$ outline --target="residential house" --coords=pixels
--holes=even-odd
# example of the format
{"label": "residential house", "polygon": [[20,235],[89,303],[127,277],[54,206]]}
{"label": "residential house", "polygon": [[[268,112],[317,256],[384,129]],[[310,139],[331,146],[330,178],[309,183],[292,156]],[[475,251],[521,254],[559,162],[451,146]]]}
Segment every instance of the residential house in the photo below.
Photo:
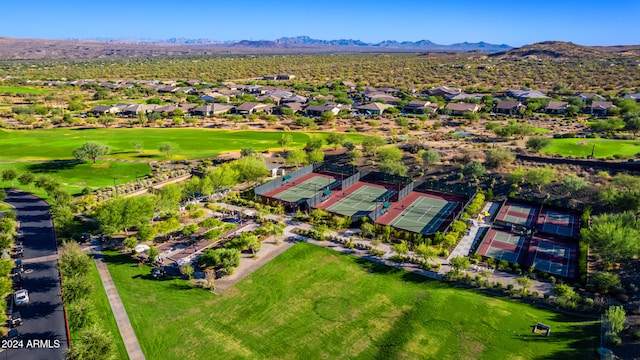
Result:
{"label": "residential house", "polygon": [[460,93],[460,94],[453,96],[449,97],[448,100],[452,101],[456,101],[475,100],[481,100],[485,94],[472,94]]}
{"label": "residential house", "polygon": [[248,115],[255,113],[260,112],[270,113],[275,106],[272,104],[267,104],[255,102],[245,102],[235,108],[235,113],[239,114]]}
{"label": "residential house", "polygon": [[262,80],[269,81],[275,81],[277,79],[277,75],[273,74],[269,75],[264,75],[262,78]]}
{"label": "residential house", "polygon": [[548,105],[546,106],[545,111],[550,114],[561,114],[565,113],[568,106],[568,102],[558,101],[549,101]]}
{"label": "residential house", "polygon": [[365,97],[365,99],[371,102],[376,101],[383,101],[387,104],[396,105],[402,100],[400,98],[390,95],[386,93],[371,93]]}
{"label": "residential house", "polygon": [[281,103],[285,104],[286,103],[301,103],[303,104],[307,102],[307,98],[303,96],[297,95],[293,96],[286,97],[281,99]]}
{"label": "residential house", "polygon": [[601,116],[606,116],[608,111],[614,107],[615,107],[612,102],[608,101],[593,101],[591,105],[590,110],[592,115]]}
{"label": "residential house", "polygon": [[516,115],[520,113],[525,107],[522,103],[518,101],[514,101],[500,100],[495,108],[495,112],[510,115]]}
{"label": "residential house", "polygon": [[304,112],[303,110],[304,108],[304,104],[299,102],[286,102],[277,109],[279,113],[281,113],[280,109],[285,108],[287,108],[292,109],[294,114],[300,114]]}
{"label": "residential house", "polygon": [[326,103],[319,105],[311,105],[307,106],[306,111],[306,116],[321,116],[325,112],[330,112],[336,116],[340,111],[344,110],[348,110],[352,107],[350,105],[346,105],[331,103]]}
{"label": "residential house", "polygon": [[342,85],[346,87],[346,92],[349,93],[353,93],[357,92],[357,85],[354,83],[350,81],[342,81],[341,84]]}
{"label": "residential house", "polygon": [[99,105],[90,109],[89,112],[90,113],[97,115],[116,114],[121,112],[121,110],[119,107],[107,105]]}
{"label": "residential house", "polygon": [[460,103],[448,103],[445,108],[453,115],[462,115],[466,113],[476,113],[481,109],[481,105],[472,103],[458,102]]}
{"label": "residential house", "polygon": [[180,110],[186,113],[188,112],[196,106],[193,104],[168,104],[170,105],[160,106],[152,111],[156,113],[160,113],[173,114],[175,110]]}
{"label": "residential house", "polygon": [[440,87],[435,87],[428,90],[427,93],[430,96],[438,96],[442,97],[446,99],[450,99],[455,96],[461,94],[462,90],[460,88],[456,88],[445,86],[438,86]]}
{"label": "residential house", "polygon": [[234,107],[226,104],[214,103],[210,103],[212,104],[207,104],[202,106],[191,109],[190,113],[195,116],[214,116],[224,114],[230,111]]}
{"label": "residential house", "polygon": [[230,100],[230,96],[227,95],[219,92],[211,92],[201,96],[197,99],[198,101],[213,102],[221,102],[228,103]]}
{"label": "residential house", "polygon": [[411,100],[409,103],[405,104],[402,110],[404,113],[415,114],[423,114],[435,112],[439,109],[439,105],[435,103],[432,103],[428,101],[418,100]]}
{"label": "residential house", "polygon": [[359,114],[371,116],[376,115],[380,115],[386,110],[394,106],[392,105],[375,102],[372,103],[356,106],[354,108],[357,112]]}
{"label": "residential house", "polygon": [[589,101],[606,101],[606,99],[602,96],[598,94],[592,93],[581,93],[576,96],[579,98],[586,104]]}
{"label": "residential house", "polygon": [[633,94],[628,94],[623,97],[626,99],[632,99],[638,102],[640,102],[640,93],[637,93]]}
{"label": "residential house", "polygon": [[124,116],[136,116],[143,113],[147,114],[152,112],[160,106],[153,104],[124,104],[124,107],[121,107],[121,105],[115,105],[121,109],[121,114]]}
{"label": "residential house", "polygon": [[550,98],[540,91],[536,90],[507,90],[506,95],[515,99],[520,102],[525,102],[530,99],[546,99]]}
{"label": "residential house", "polygon": [[286,81],[293,80],[295,77],[295,75],[289,74],[279,74],[276,76],[276,80],[281,81]]}

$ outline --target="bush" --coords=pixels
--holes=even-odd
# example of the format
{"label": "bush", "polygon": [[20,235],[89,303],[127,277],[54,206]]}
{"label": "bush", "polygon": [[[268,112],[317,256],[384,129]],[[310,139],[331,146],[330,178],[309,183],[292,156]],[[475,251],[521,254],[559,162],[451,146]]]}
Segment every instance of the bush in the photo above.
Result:
{"label": "bush", "polygon": [[186,236],[191,235],[195,233],[199,230],[199,226],[196,224],[188,224],[190,225],[186,225],[182,230],[182,234]]}

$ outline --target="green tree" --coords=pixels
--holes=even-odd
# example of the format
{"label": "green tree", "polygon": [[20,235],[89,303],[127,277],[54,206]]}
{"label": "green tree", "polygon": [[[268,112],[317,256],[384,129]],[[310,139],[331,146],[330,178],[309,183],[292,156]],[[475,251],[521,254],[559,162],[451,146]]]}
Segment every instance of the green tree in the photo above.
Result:
{"label": "green tree", "polygon": [[134,249],[138,244],[138,240],[136,237],[132,236],[128,237],[123,240],[123,246],[128,249]]}
{"label": "green tree", "polygon": [[112,336],[110,333],[105,331],[97,325],[94,325],[83,330],[79,335],[77,340],[70,349],[67,355],[67,359],[80,360],[113,359],[116,356],[115,351],[116,347]]}
{"label": "green tree", "polygon": [[460,272],[471,268],[471,264],[469,259],[466,257],[462,256],[459,256],[455,257],[450,260],[450,264],[456,274],[459,274]]}
{"label": "green tree", "polygon": [[625,125],[624,129],[633,133],[634,138],[639,130],[640,132],[640,113],[627,113],[624,117]]}
{"label": "green tree", "polygon": [[32,174],[28,172],[27,172],[20,174],[18,177],[18,181],[21,185],[26,186],[30,186],[35,180],[35,176]]}
{"label": "green tree", "polygon": [[307,162],[313,164],[322,163],[324,160],[325,155],[323,151],[320,149],[314,149],[307,154]]}
{"label": "green tree", "polygon": [[465,176],[470,178],[476,181],[481,177],[485,175],[487,171],[483,164],[479,162],[473,161],[471,161],[466,164],[465,165],[463,169],[463,173]]}
{"label": "green tree", "polygon": [[73,277],[77,274],[85,274],[88,272],[91,265],[91,259],[82,250],[82,249],[78,243],[73,241],[67,241],[69,242],[64,242],[59,251],[60,255],[59,268],[64,278]]}
{"label": "green tree", "polygon": [[616,262],[626,259],[630,259],[636,256],[640,255],[640,237],[640,232],[638,222],[633,212],[623,212],[625,213],[605,214],[593,218],[591,227],[582,229],[581,233],[584,241],[588,243],[594,251],[606,264],[610,265]]}
{"label": "green tree", "polygon": [[551,183],[555,178],[556,174],[556,170],[546,165],[545,167],[527,170],[526,179],[531,185],[537,186],[538,190],[541,190],[542,187],[547,185]]}
{"label": "green tree", "polygon": [[183,264],[185,265],[181,265],[179,268],[180,273],[188,279],[190,279],[194,272],[194,267],[189,264]]}
{"label": "green tree", "polygon": [[242,148],[240,152],[241,156],[241,157],[245,157],[254,155],[255,154],[255,150],[253,148],[249,147],[247,148]]}
{"label": "green tree", "polygon": [[297,168],[302,165],[305,165],[307,162],[307,155],[305,151],[300,149],[296,149],[288,152],[286,160],[286,164],[291,166],[295,166]]}
{"label": "green tree", "polygon": [[180,187],[178,184],[168,184],[159,191],[156,203],[156,210],[162,215],[170,214],[174,214],[178,212],[182,195]]}
{"label": "green tree", "polygon": [[2,171],[2,180],[5,181],[9,181],[13,187],[13,183],[16,178],[17,178],[19,174],[16,169],[12,168],[8,168]]}
{"label": "green tree", "polygon": [[564,298],[570,301],[574,301],[579,298],[579,296],[571,286],[564,284],[558,284],[552,288],[552,292],[558,297],[560,298]]}
{"label": "green tree", "polygon": [[174,145],[170,143],[166,142],[160,145],[159,150],[160,152],[165,154],[168,158],[175,149]]}
{"label": "green tree", "polygon": [[72,155],[78,160],[83,161],[92,160],[95,165],[98,158],[103,155],[109,154],[111,150],[110,147],[102,143],[94,141],[89,141],[84,143],[81,147],[74,150]]}
{"label": "green tree", "polygon": [[268,175],[269,171],[263,158],[259,157],[247,157],[234,161],[231,165],[232,169],[236,170],[238,174],[240,181],[256,181]]}
{"label": "green tree", "polygon": [[356,147],[356,146],[353,142],[349,141],[346,141],[342,143],[342,146],[348,151],[353,151]]}
{"label": "green tree", "polygon": [[345,134],[341,133],[332,133],[327,136],[326,141],[329,146],[333,145],[335,150],[336,148],[344,142],[346,137]]}
{"label": "green tree", "polygon": [[159,253],[158,249],[154,246],[150,246],[149,249],[146,250],[146,253],[150,262],[155,262],[156,259],[159,254]]}
{"label": "green tree", "polygon": [[486,157],[485,166],[492,168],[502,168],[513,163],[515,160],[515,155],[510,149],[504,148],[494,148],[486,151]]}
{"label": "green tree", "polygon": [[402,151],[398,148],[394,146],[392,147],[385,147],[381,148],[378,152],[378,158],[382,161],[390,161],[397,162],[401,160],[403,155]]}
{"label": "green tree", "polygon": [[330,122],[334,120],[335,119],[335,115],[332,112],[328,111],[324,111],[319,118],[319,122],[322,124],[325,124]]}
{"label": "green tree", "polygon": [[421,157],[424,162],[424,164],[428,166],[436,163],[440,162],[440,156],[438,152],[434,150],[428,149],[421,154]]}
{"label": "green tree", "polygon": [[409,250],[408,245],[406,241],[401,241],[401,242],[392,246],[391,249],[395,252],[399,254],[404,255],[408,254]]}
{"label": "green tree", "polygon": [[550,145],[551,141],[551,139],[546,137],[538,136],[533,136],[528,139],[525,144],[526,148],[527,148],[534,152],[538,152],[549,145]]}
{"label": "green tree", "polygon": [[239,182],[240,175],[238,171],[230,166],[226,164],[224,165],[218,166],[212,169],[207,173],[207,177],[212,180],[213,191],[219,191],[231,188]]}
{"label": "green tree", "polygon": [[293,142],[293,136],[292,138],[291,134],[282,134],[278,140],[278,145],[280,145],[284,151],[287,151],[287,149],[292,142]]}
{"label": "green tree", "polygon": [[323,143],[323,139],[319,137],[313,137],[309,139],[305,146],[305,149],[310,151],[312,150],[319,149],[321,148]]}
{"label": "green tree", "polygon": [[522,294],[525,295],[528,293],[528,289],[531,287],[532,283],[531,279],[525,276],[521,276],[523,277],[518,277],[516,280],[519,286],[520,284]]}
{"label": "green tree", "polygon": [[605,312],[605,318],[609,324],[611,330],[616,334],[620,333],[624,330],[626,321],[626,313],[622,305],[617,306],[610,306]]}
{"label": "green tree", "polygon": [[378,169],[382,172],[394,175],[405,176],[407,175],[408,170],[402,162],[389,160],[382,160],[378,165]]}
{"label": "green tree", "polygon": [[419,244],[415,249],[415,251],[418,255],[422,257],[427,261],[438,257],[439,253],[438,249],[435,248],[431,246],[429,246],[423,243],[424,244]]}
{"label": "green tree", "polygon": [[581,178],[574,174],[569,174],[563,178],[562,182],[563,186],[568,192],[568,196],[572,196],[579,191],[589,186],[589,182],[585,179]]}
{"label": "green tree", "polygon": [[366,154],[372,155],[376,155],[378,151],[379,148],[385,145],[386,145],[386,140],[380,136],[375,135],[373,136],[369,136],[364,138],[362,144],[363,149]]}
{"label": "green tree", "polygon": [[617,274],[608,272],[599,272],[589,278],[589,288],[593,291],[602,294],[608,294],[620,291],[622,290],[622,285],[619,277]]}
{"label": "green tree", "polygon": [[134,141],[132,144],[137,153],[139,154],[143,152],[143,142],[139,141]]}

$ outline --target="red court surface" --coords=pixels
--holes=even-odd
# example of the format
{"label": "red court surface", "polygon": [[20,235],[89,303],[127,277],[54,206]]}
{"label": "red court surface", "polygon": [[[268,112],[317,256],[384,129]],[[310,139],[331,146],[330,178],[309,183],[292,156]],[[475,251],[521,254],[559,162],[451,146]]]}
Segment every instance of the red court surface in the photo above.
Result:
{"label": "red court surface", "polygon": [[577,214],[555,210],[543,209],[537,219],[537,228],[539,232],[543,232],[547,234],[576,238],[578,237],[580,228],[580,219]]}
{"label": "red court surface", "polygon": [[506,202],[494,220],[515,225],[527,227],[531,227],[533,223],[537,216],[538,208],[528,205],[516,203]]}
{"label": "red court surface", "polygon": [[568,278],[575,278],[577,274],[578,242],[570,242],[547,238],[537,237],[532,238],[528,251],[527,258],[522,265],[527,268],[533,265],[536,270],[546,272],[551,274]]}
{"label": "red court surface", "polygon": [[[275,198],[284,201],[291,202],[295,202],[301,199],[311,197],[315,195],[314,184],[318,183],[317,186],[317,192],[325,183],[335,181],[334,177],[322,174],[314,173],[310,173],[308,174],[296,179],[292,179],[287,183],[282,186],[277,188],[262,195],[264,197]],[[282,193],[287,193],[287,196],[279,196],[284,194]]]}
{"label": "red court surface", "polygon": [[526,236],[511,233],[494,229],[490,229],[477,251],[477,253],[483,256],[493,258],[497,260],[505,260],[510,263],[520,263],[526,256],[526,249],[528,246],[529,241]]}
{"label": "red court surface", "polygon": [[421,233],[427,235],[433,234],[439,231],[444,231],[452,223],[454,216],[462,210],[465,200],[463,198],[448,194],[435,194],[412,191],[400,201],[392,203],[387,212],[376,220],[376,224],[389,225],[404,230],[416,233]]}

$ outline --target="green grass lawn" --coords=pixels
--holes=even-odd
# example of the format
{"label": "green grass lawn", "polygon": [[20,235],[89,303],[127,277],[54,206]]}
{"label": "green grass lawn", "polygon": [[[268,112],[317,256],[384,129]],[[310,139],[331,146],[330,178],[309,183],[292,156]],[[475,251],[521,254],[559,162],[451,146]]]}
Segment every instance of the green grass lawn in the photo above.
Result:
{"label": "green grass lawn", "polygon": [[550,130],[546,128],[540,128],[538,127],[534,129],[534,132],[537,133],[548,133],[552,130]]}
{"label": "green grass lawn", "polygon": [[595,148],[594,154],[595,158],[607,158],[615,155],[630,156],[634,156],[640,152],[640,140],[622,140],[600,139],[576,138],[568,138],[566,139],[553,139],[550,145],[542,150],[542,153],[551,154],[556,154],[566,156],[585,157],[591,154],[594,144]]}
{"label": "green grass lawn", "polygon": [[[48,175],[59,180],[66,191],[73,195],[80,194],[85,187],[89,187],[95,189],[108,186],[112,186],[115,178],[117,184],[122,184],[136,180],[136,172],[139,177],[151,173],[151,168],[147,162],[121,162],[99,161],[95,164],[90,162],[84,163],[78,163],[74,161],[51,162],[20,162],[4,164],[0,164],[0,171],[9,168],[13,168],[21,172],[30,172],[37,176],[44,174]],[[15,179],[12,187],[31,192],[39,196],[45,196],[45,193],[32,185],[29,187],[20,185]],[[0,186],[5,187],[10,187],[12,183],[0,180]]]}
{"label": "green grass lawn", "polygon": [[[56,129],[34,130],[0,130],[0,146],[3,150],[0,154],[0,161],[71,159],[73,150],[87,141],[99,141],[111,146],[112,152],[106,157],[114,159],[147,159],[170,160],[206,158],[217,156],[222,152],[236,150],[250,146],[257,151],[281,147],[276,143],[283,133],[279,131],[240,131],[197,129],[122,128],[112,129]],[[310,136],[320,136],[327,137],[327,133],[314,133],[290,132],[293,141],[289,148],[301,147],[308,141]],[[175,147],[174,154],[168,158],[158,150],[161,144],[167,142],[172,143]],[[143,153],[138,155],[132,144],[135,140],[143,143]],[[361,142],[362,136],[358,134],[348,134],[347,139],[357,142]]]}
{"label": "green grass lawn", "polygon": [[[99,325],[106,331],[110,333],[115,341],[117,349],[118,359],[126,360],[128,357],[124,343],[121,337],[105,291],[102,285],[98,271],[94,261],[92,259],[89,274],[89,279],[91,280],[95,287],[89,298],[95,309]],[[76,334],[71,333],[71,338],[77,338]]]}
{"label": "green grass lawn", "polygon": [[13,207],[6,203],[0,201],[0,212],[4,211],[13,210]]}
{"label": "green grass lawn", "polygon": [[47,89],[33,88],[18,86],[0,86],[0,94],[9,92],[11,93],[32,94],[37,95],[51,93],[52,91]]}
{"label": "green grass lawn", "polygon": [[[581,359],[594,358],[599,331],[598,323],[567,316],[516,302],[487,296],[474,291],[461,289],[382,265],[301,242],[217,297],[178,279],[160,281],[151,279],[149,266],[138,267],[129,256],[111,252],[105,254],[110,271],[147,359],[284,359],[315,358],[404,359],[535,359],[552,358]],[[548,324],[553,329],[550,338],[532,334],[530,328],[538,322]]]}

